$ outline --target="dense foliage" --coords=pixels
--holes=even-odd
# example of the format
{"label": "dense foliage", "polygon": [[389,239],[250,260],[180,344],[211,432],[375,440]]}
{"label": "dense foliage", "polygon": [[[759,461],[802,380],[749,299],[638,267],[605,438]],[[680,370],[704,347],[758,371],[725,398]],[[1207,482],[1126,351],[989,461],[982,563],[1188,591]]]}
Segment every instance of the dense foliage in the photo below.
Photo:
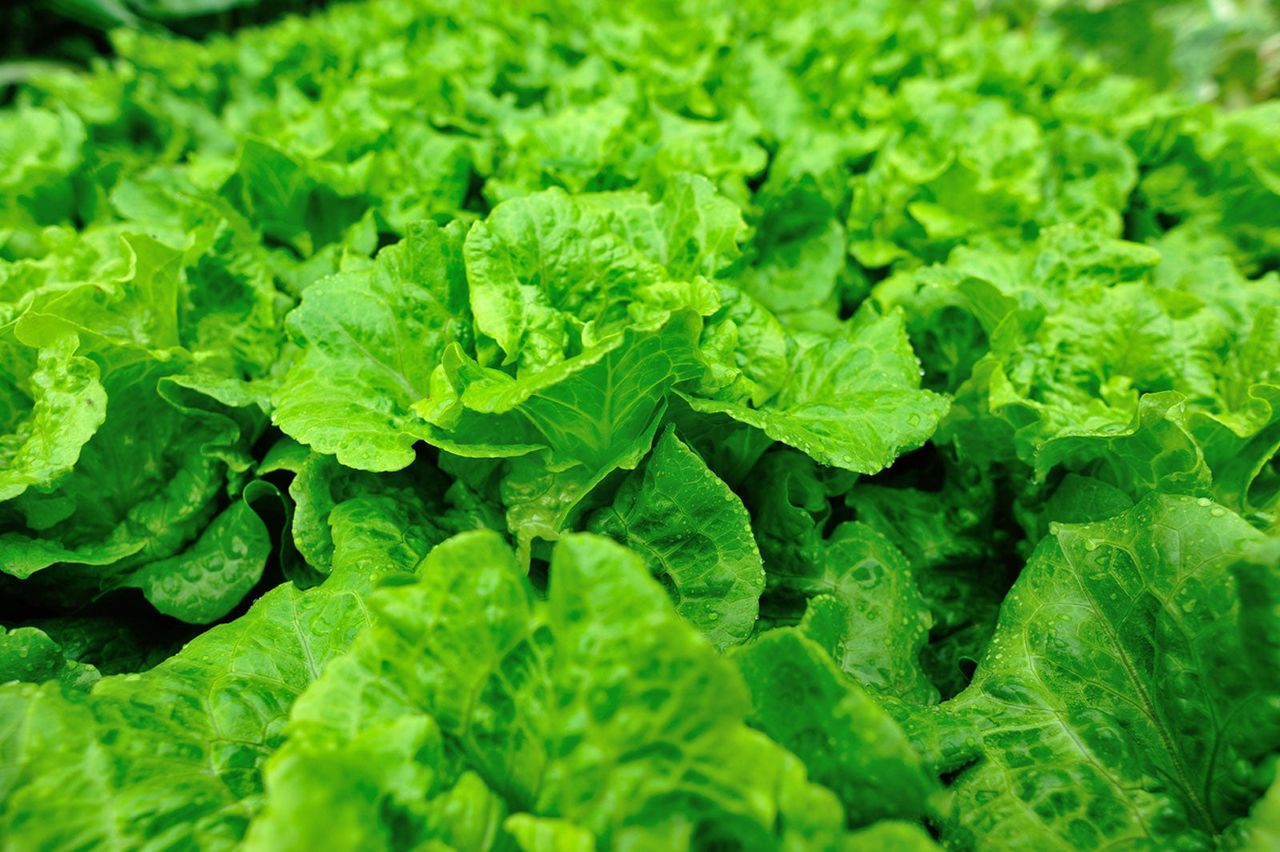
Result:
{"label": "dense foliage", "polygon": [[668,2],[380,0],[195,42],[125,29],[92,72],[37,72],[0,123],[0,841],[6,849],[585,849],[1273,848],[1280,830],[1280,311],[1280,101],[1225,111],[1071,51],[1072,30],[1018,9],[921,0]]}
{"label": "dense foliage", "polygon": [[7,96],[9,87],[53,66],[83,67],[111,48],[106,34],[116,27],[173,32],[198,39],[273,20],[288,12],[305,12],[325,5],[325,0],[9,0],[0,6],[0,94]]}
{"label": "dense foliage", "polygon": [[1064,35],[1067,45],[1100,52],[1114,69],[1148,78],[1159,85],[1179,87],[1192,97],[1237,104],[1273,97],[1280,93],[1280,7],[1269,0],[982,0],[985,4],[1010,14],[1014,21],[1054,29]]}

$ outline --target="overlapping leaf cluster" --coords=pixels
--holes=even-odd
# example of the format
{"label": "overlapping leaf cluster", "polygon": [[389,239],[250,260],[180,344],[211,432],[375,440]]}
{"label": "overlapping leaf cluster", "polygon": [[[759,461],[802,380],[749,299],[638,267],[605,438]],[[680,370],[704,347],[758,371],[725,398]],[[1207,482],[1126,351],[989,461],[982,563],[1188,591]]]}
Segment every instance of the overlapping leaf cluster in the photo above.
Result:
{"label": "overlapping leaf cluster", "polygon": [[1280,741],[1280,103],[1225,112],[1118,74],[1046,34],[962,3],[645,3],[388,1],[351,4],[201,43],[120,30],[116,58],[90,73],[42,75],[0,117],[0,562],[5,600],[0,669],[0,837],[13,849],[513,849],[1164,848],[1265,847],[1280,831],[1273,780]]}

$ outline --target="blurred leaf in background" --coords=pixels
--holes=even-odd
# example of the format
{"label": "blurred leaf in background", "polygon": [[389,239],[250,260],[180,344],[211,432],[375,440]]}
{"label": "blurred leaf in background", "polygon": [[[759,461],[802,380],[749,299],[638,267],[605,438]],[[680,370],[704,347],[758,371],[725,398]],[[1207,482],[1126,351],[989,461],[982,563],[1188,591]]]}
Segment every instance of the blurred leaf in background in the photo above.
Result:
{"label": "blurred leaf in background", "polygon": [[117,27],[154,30],[168,29],[186,36],[200,38],[217,33],[228,33],[243,26],[265,22],[290,12],[306,12],[324,5],[323,0],[10,0],[0,5],[0,91],[52,65],[86,66],[94,57],[112,53],[106,32]]}
{"label": "blurred leaf in background", "polygon": [[1148,78],[1161,87],[1178,87],[1199,100],[1220,102],[1228,106],[1241,106],[1273,97],[1280,93],[1280,6],[1272,0],[988,0],[991,9],[1014,17],[1028,27],[1056,29],[1073,49],[1095,52],[1117,71]]}

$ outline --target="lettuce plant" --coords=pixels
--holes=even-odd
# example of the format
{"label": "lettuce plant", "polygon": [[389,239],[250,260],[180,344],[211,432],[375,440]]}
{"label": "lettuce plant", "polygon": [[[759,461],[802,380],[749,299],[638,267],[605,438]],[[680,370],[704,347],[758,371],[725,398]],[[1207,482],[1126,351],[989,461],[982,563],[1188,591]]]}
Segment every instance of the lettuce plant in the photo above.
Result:
{"label": "lettuce plant", "polygon": [[500,849],[1271,849],[1280,833],[1280,158],[1280,108],[1271,100],[1228,111],[1073,51],[1071,16],[1012,3],[874,2],[462,3],[451,0],[365,0],[201,41],[124,28],[93,70],[37,72],[0,114],[0,831],[5,849]]}

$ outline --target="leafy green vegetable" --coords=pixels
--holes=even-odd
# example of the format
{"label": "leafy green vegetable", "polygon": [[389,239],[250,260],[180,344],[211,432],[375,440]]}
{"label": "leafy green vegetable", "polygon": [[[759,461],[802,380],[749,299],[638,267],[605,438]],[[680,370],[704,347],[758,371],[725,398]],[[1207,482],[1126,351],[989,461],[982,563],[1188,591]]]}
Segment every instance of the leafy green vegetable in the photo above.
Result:
{"label": "leafy green vegetable", "polygon": [[[1257,3],[894,0],[468,4],[449,0],[346,0],[278,18],[284,4],[123,0],[61,7],[116,27],[89,68],[0,64],[0,284],[0,845],[8,849],[789,850],[1024,848],[1261,849],[1276,845],[1280,726],[1280,138],[1271,14]],[[24,6],[14,26],[39,51],[43,30]]]}
{"label": "leafy green vegetable", "polygon": [[1206,500],[1151,496],[1131,510],[1099,523],[1058,527],[1041,544],[1005,600],[996,633],[965,693],[937,707],[912,712],[909,729],[941,769],[962,769],[951,786],[956,798],[949,835],[957,845],[972,846],[987,839],[1004,844],[1030,837],[1074,847],[1120,842],[1156,846],[1172,841],[1205,843],[1243,813],[1260,792],[1256,768],[1280,744],[1274,677],[1260,681],[1248,665],[1242,630],[1243,606],[1228,567],[1239,547],[1261,537],[1247,524]]}
{"label": "leafy green vegetable", "polygon": [[587,528],[612,536],[642,556],[656,575],[673,589],[677,612],[704,632],[718,648],[737,643],[749,637],[758,615],[758,602],[765,580],[761,560],[744,505],[671,430],[657,442],[642,472],[630,473],[611,506],[600,510],[587,520]]}
{"label": "leafy green vegetable", "polygon": [[722,413],[764,431],[769,437],[800,449],[822,463],[861,473],[877,473],[902,451],[916,448],[931,433],[947,408],[946,400],[919,387],[919,366],[912,353],[899,315],[878,317],[866,309],[853,319],[847,330],[827,338],[800,338],[790,374],[774,399],[758,408],[720,401],[691,399],[691,404],[697,411]]}
{"label": "leafy green vegetable", "polygon": [[885,710],[855,684],[843,677],[823,648],[791,627],[768,632],[736,656],[753,696],[754,723],[804,760],[814,777],[838,795],[847,810],[847,818],[857,826],[885,818],[922,816],[933,781],[925,773],[919,758]]}
{"label": "leafy green vegetable", "polygon": [[286,584],[263,596],[243,617],[200,635],[172,657],[146,673],[107,676],[82,689],[67,691],[55,681],[39,686],[15,683],[0,687],[0,715],[6,766],[0,781],[4,804],[0,822],[9,841],[26,848],[96,845],[131,847],[160,842],[198,843],[213,848],[229,848],[241,835],[260,795],[260,762],[278,745],[289,708],[306,685],[345,647],[368,618],[363,595],[381,575],[409,570],[438,536],[426,516],[384,497],[372,496],[341,503],[330,519],[336,544],[333,575],[322,587],[304,592]]}
{"label": "leafy green vegetable", "polygon": [[426,430],[413,414],[411,405],[426,395],[431,376],[449,342],[469,336],[466,292],[460,263],[458,228],[447,232],[429,224],[379,255],[373,268],[331,276],[308,288],[299,307],[289,315],[289,331],[306,346],[274,394],[273,420],[287,434],[321,452],[336,455],[340,463],[361,470],[399,470],[414,461],[412,445]]}
{"label": "leafy green vegetable", "polygon": [[[354,760],[393,810],[391,822],[405,827],[394,843],[417,843],[456,836],[457,827],[439,817],[464,786],[473,791],[465,808],[511,812],[504,824],[517,837],[543,832],[615,844],[730,842],[760,845],[773,833],[839,832],[839,808],[826,790],[808,785],[794,757],[743,724],[748,705],[746,690],[732,665],[679,616],[637,556],[602,538],[578,535],[565,538],[553,551],[547,602],[536,601],[509,548],[491,531],[462,534],[431,552],[413,583],[395,585],[373,595],[375,626],[296,703],[288,741],[268,768],[268,790],[301,759],[315,763],[312,802],[327,795],[328,774]],[[293,801],[277,810],[270,794],[256,841],[285,836]],[[378,842],[379,822],[357,817],[334,823],[360,844]]]}

